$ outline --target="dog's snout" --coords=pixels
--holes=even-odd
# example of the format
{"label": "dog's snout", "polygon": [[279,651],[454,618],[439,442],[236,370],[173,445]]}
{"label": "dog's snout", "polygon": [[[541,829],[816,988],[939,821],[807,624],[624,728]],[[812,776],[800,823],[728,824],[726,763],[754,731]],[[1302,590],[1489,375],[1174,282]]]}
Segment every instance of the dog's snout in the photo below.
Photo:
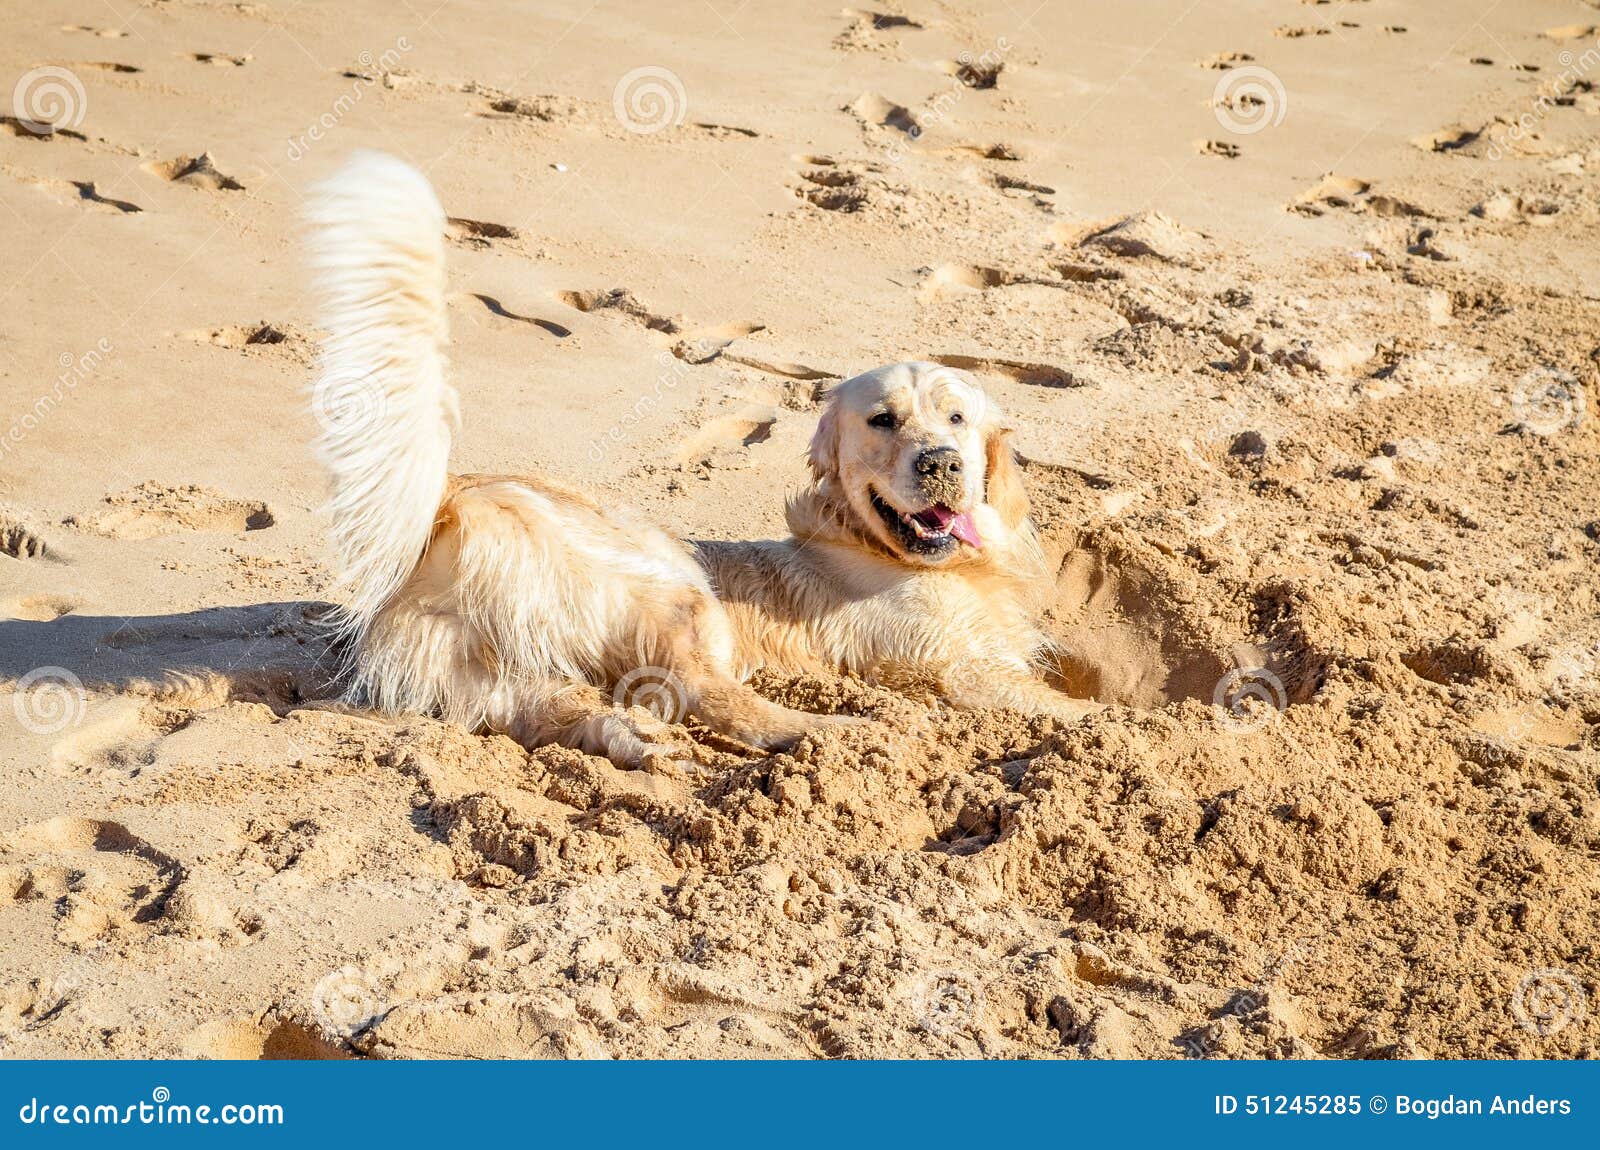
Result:
{"label": "dog's snout", "polygon": [[915,461],[915,469],[918,475],[928,481],[944,481],[956,479],[960,476],[963,464],[961,454],[957,449],[949,447],[939,447],[920,452]]}

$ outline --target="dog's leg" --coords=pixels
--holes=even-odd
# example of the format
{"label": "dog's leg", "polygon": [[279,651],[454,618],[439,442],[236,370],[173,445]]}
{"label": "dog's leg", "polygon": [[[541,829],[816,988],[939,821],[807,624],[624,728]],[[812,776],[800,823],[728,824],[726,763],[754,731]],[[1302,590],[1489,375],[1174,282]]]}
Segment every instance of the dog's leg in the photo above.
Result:
{"label": "dog's leg", "polygon": [[949,702],[961,709],[1007,708],[1028,714],[1045,715],[1071,721],[1103,709],[1104,704],[1074,698],[1054,689],[1040,680],[1011,668],[986,665],[963,665],[946,671],[943,676],[944,695]]}
{"label": "dog's leg", "polygon": [[618,709],[609,693],[588,685],[572,685],[523,705],[515,721],[506,725],[506,733],[528,748],[556,743],[608,758],[622,769],[670,770],[688,757],[682,744],[668,741],[668,726],[636,709]]}
{"label": "dog's leg", "polygon": [[852,716],[821,715],[793,710],[767,700],[753,689],[731,677],[712,673],[684,676],[690,710],[714,731],[764,750],[783,750],[791,746],[804,734],[830,726],[856,725],[868,721]]}

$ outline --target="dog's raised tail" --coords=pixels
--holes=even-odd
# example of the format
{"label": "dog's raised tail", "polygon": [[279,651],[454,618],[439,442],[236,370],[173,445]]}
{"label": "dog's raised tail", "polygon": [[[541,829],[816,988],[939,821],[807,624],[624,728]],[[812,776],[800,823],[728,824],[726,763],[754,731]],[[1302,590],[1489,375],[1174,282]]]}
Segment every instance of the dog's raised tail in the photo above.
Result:
{"label": "dog's raised tail", "polygon": [[425,176],[406,164],[380,152],[357,153],[312,193],[308,207],[310,260],[318,292],[323,339],[311,406],[318,426],[314,452],[329,473],[331,490],[326,508],[339,576],[343,624],[359,632],[410,576],[428,544],[447,481],[447,461],[457,410],[457,394],[446,378],[445,240],[446,216]]}

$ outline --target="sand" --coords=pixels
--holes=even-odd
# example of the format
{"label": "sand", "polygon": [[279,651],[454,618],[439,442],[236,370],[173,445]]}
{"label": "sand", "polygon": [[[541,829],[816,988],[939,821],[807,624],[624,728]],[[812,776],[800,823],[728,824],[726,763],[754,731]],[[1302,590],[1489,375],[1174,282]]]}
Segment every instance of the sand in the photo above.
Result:
{"label": "sand", "polygon": [[[1402,2],[1086,5],[914,1],[873,12],[783,4],[388,5],[40,0],[8,23],[0,80],[51,67],[57,105],[0,121],[0,616],[0,1055],[23,1057],[1565,1057],[1595,1055],[1600,964],[1599,246],[1600,10],[1575,0],[1467,6]],[[1049,624],[1062,646],[1057,685],[1111,706],[1075,724],[951,709],[848,679],[757,680],[777,700],[879,719],[761,758],[689,727],[681,774],[629,773],[571,750],[522,748],[421,717],[386,719],[333,702],[309,382],[316,335],[295,230],[303,189],[357,147],[387,148],[429,171],[452,218],[451,315],[464,416],[457,470],[536,469],[640,509],[690,538],[776,536],[828,381],[885,361],[926,357],[974,371],[1014,419],[1039,522],[1058,567]]]}

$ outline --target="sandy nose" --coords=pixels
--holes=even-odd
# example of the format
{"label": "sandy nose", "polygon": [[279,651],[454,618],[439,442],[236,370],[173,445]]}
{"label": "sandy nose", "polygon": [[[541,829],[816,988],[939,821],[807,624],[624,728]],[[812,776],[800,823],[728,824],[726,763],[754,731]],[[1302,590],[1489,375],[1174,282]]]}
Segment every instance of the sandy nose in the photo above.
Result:
{"label": "sandy nose", "polygon": [[954,480],[958,481],[962,470],[962,459],[958,449],[947,447],[941,447],[923,451],[917,456],[914,466],[917,474],[926,482],[946,482]]}

